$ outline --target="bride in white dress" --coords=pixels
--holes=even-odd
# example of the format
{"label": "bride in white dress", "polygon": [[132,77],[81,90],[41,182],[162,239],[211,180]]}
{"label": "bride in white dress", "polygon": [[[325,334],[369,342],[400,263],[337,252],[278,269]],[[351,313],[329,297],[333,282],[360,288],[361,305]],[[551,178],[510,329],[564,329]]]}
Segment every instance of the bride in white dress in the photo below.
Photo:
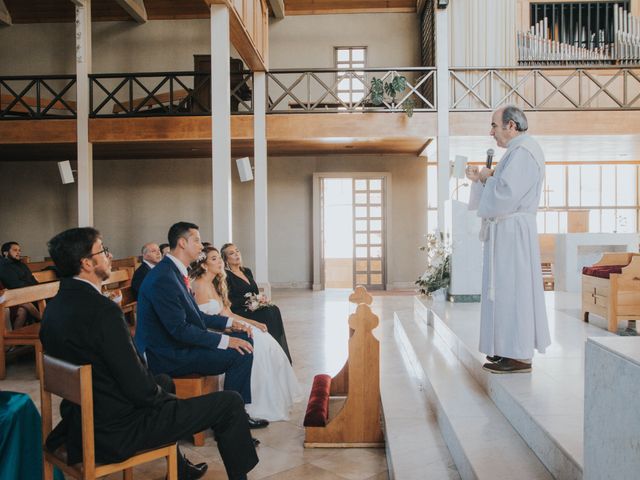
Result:
{"label": "bride in white dress", "polygon": [[245,406],[250,417],[261,418],[271,421],[288,420],[291,407],[296,402],[300,401],[302,396],[300,387],[288,358],[278,343],[267,331],[267,326],[232,313],[227,295],[226,276],[222,259],[217,249],[213,247],[205,247],[200,259],[192,264],[191,276],[193,280],[192,285],[199,308],[205,313],[232,316],[251,325],[254,348],[254,357],[251,375],[251,389],[252,403]]}

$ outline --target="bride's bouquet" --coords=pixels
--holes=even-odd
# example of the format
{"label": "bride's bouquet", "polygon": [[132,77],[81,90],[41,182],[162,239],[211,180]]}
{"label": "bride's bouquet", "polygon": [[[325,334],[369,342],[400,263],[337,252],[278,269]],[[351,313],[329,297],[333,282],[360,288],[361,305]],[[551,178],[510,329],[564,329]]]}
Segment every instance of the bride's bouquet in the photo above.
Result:
{"label": "bride's bouquet", "polygon": [[246,301],[245,302],[245,306],[248,310],[253,312],[260,309],[271,306],[273,305],[267,297],[263,294],[257,294],[250,292],[245,294]]}

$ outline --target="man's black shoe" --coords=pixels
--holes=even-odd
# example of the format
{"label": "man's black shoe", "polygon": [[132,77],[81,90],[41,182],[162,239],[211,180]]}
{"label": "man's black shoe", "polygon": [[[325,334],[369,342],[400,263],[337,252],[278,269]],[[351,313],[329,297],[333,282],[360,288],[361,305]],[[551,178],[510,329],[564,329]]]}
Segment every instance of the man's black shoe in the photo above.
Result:
{"label": "man's black shoe", "polygon": [[500,361],[503,357],[496,355],[492,356],[486,356],[486,359],[487,361],[495,363]]}
{"label": "man's black shoe", "polygon": [[521,362],[514,359],[503,357],[501,360],[495,363],[487,363],[483,365],[483,369],[495,374],[525,373],[529,373],[532,369],[532,365],[529,363]]}
{"label": "man's black shoe", "polygon": [[192,464],[187,458],[183,456],[183,461],[179,461],[178,472],[178,476],[179,480],[195,480],[199,479],[204,476],[209,466],[205,463]]}
{"label": "man's black shoe", "polygon": [[250,430],[251,429],[258,429],[267,427],[269,424],[268,420],[263,419],[253,418],[247,415]]}
{"label": "man's black shoe", "polygon": [[252,439],[254,447],[255,447],[259,446],[261,442],[256,438],[252,437]]}

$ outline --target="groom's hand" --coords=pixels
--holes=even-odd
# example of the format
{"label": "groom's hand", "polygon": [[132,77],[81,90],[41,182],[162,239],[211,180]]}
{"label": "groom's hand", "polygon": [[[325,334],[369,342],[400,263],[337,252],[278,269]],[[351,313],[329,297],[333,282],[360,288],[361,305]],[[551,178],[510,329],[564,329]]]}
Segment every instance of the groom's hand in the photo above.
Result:
{"label": "groom's hand", "polygon": [[237,350],[240,354],[244,355],[246,353],[253,353],[253,346],[247,341],[240,338],[231,336],[229,339],[228,349],[233,349]]}
{"label": "groom's hand", "polygon": [[233,319],[232,321],[231,330],[235,332],[245,332],[250,337],[252,337],[252,331],[250,326],[243,322]]}

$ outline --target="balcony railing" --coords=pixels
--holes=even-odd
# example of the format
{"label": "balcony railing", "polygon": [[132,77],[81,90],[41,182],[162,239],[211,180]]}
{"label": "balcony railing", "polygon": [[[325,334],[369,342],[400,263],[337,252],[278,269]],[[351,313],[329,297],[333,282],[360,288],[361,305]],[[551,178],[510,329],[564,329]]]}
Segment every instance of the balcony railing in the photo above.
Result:
{"label": "balcony railing", "polygon": [[512,104],[531,111],[635,110],[640,110],[640,67],[593,67],[585,68],[563,67],[517,67],[513,68],[450,68],[450,111],[490,111],[507,104]]}
{"label": "balcony railing", "polygon": [[75,87],[76,77],[71,75],[61,75],[59,76],[20,76],[0,77],[0,119],[42,119],[46,118],[67,119],[76,117]]}
{"label": "balcony railing", "polygon": [[[211,75],[192,72],[157,72],[153,73],[110,74],[95,74],[90,76],[90,116],[94,118],[115,117],[176,116],[211,115]],[[230,101],[232,114],[248,114],[253,112],[251,89],[253,76],[250,71],[231,73],[231,92]]]}
{"label": "balcony railing", "polygon": [[[529,111],[640,110],[640,66],[602,67],[546,67],[483,68],[450,68],[450,98],[449,107],[451,111],[490,111],[510,103]],[[403,111],[410,102],[414,112],[436,112],[436,85],[435,68],[373,68],[361,70],[314,69],[298,70],[274,70],[267,73],[267,114],[293,113],[394,112]],[[211,115],[210,75],[189,72],[131,73],[90,75],[90,116],[94,118],[120,117]],[[0,119],[55,119],[76,117],[76,78],[71,75],[58,76],[26,76],[0,77]],[[231,74],[231,114],[251,114],[253,110],[253,77],[251,71]],[[379,105],[373,102],[372,82],[374,78],[390,83],[399,77],[405,77],[404,90],[391,97],[387,92]]]}
{"label": "balcony railing", "polygon": [[[368,68],[360,70],[330,69],[295,69],[273,70],[267,73],[267,113],[322,113],[380,111],[394,112],[403,111],[410,103],[414,112],[435,111],[435,67],[416,67],[399,69],[381,68]],[[406,79],[406,88],[391,98],[386,94],[381,104],[373,104],[372,83],[373,77],[388,83],[400,75]]]}

